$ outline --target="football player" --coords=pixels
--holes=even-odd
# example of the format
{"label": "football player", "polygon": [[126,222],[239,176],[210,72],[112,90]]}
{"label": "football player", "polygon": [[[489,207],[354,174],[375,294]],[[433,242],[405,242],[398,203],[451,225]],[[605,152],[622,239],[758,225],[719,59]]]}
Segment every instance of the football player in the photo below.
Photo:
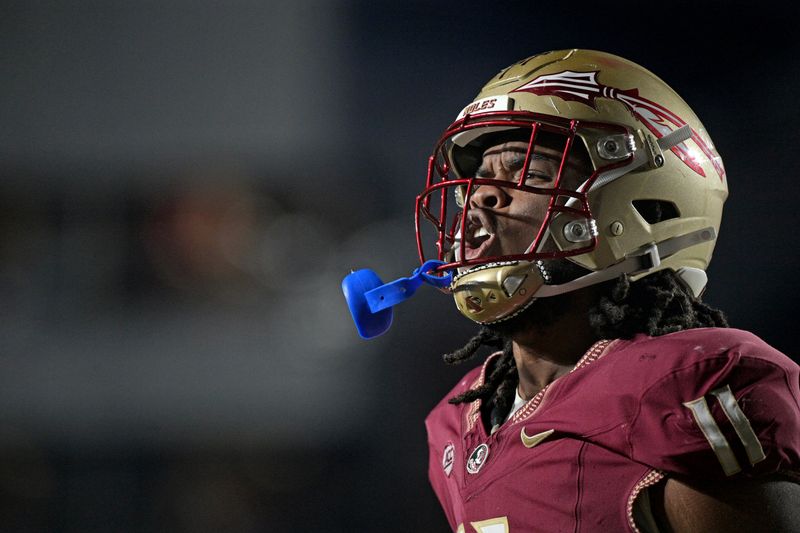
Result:
{"label": "football player", "polygon": [[800,375],[797,365],[751,333],[729,328],[723,314],[701,300],[728,190],[725,168],[703,124],[681,98],[657,76],[625,59],[597,51],[567,50],[537,54],[500,71],[460,113],[435,146],[423,192],[417,197],[417,235],[420,260],[439,259],[438,272],[453,272],[450,289],[460,312],[480,325],[479,333],[462,348],[444,357],[451,364],[471,359],[483,345],[498,349],[482,365],[468,373],[427,418],[431,482],[454,531],[476,533],[575,531],[800,531]]}

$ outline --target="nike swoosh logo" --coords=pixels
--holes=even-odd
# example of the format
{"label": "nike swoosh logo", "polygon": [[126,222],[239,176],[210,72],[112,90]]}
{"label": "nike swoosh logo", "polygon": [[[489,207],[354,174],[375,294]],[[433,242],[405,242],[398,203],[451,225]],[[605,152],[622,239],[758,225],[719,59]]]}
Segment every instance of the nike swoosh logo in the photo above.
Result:
{"label": "nike swoosh logo", "polygon": [[554,433],[554,429],[547,430],[529,437],[525,432],[525,428],[523,427],[520,432],[520,437],[524,446],[527,448],[533,448]]}

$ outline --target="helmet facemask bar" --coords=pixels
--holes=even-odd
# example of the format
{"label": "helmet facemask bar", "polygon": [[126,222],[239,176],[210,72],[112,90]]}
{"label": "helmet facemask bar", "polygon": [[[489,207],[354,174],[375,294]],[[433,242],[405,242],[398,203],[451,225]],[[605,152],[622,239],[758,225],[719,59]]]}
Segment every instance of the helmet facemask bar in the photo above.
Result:
{"label": "helmet facemask bar", "polygon": [[[422,262],[431,257],[447,262],[438,270],[457,269],[462,270],[490,263],[563,258],[591,252],[597,246],[597,234],[586,194],[600,173],[592,169],[591,161],[586,156],[579,179],[572,170],[570,185],[566,183],[566,169],[580,159],[575,150],[582,149],[578,122],[526,113],[493,112],[483,114],[476,118],[468,116],[452,125],[442,137],[429,160],[425,190],[417,197],[416,214],[418,252]],[[532,195],[539,197],[538,208],[544,212],[530,227],[524,248],[466,258],[464,228],[470,231],[470,220],[487,218],[478,212],[486,209],[476,206],[476,191],[483,186],[497,188],[499,195],[534,201]],[[519,146],[525,145],[523,164],[514,180],[501,180],[476,176],[475,168],[467,168],[464,159],[471,160],[473,167],[480,159],[479,153],[492,144],[508,138],[517,139]],[[531,185],[533,159],[543,159],[537,148],[547,147],[558,156],[551,186]],[[569,238],[553,239],[554,231]],[[470,157],[464,156],[465,148],[473,151]],[[458,142],[465,137],[470,140],[462,146]],[[547,137],[548,143],[540,143],[541,137]],[[457,160],[461,151],[461,165]]]}

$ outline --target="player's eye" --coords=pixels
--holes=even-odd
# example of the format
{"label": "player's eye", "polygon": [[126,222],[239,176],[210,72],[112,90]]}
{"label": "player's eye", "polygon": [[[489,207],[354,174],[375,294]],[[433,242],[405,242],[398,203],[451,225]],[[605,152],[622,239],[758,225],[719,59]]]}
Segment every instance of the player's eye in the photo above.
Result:
{"label": "player's eye", "polygon": [[526,176],[526,183],[531,182],[543,182],[550,183],[554,181],[553,176],[543,172],[539,171],[529,170]]}
{"label": "player's eye", "polygon": [[[536,161],[532,161],[528,169],[525,180],[526,184],[543,183],[541,182],[549,183],[553,181],[553,176],[539,167],[542,166],[541,162]],[[508,169],[515,172],[515,177],[518,178],[525,161],[525,157],[522,155],[516,155],[507,161]]]}

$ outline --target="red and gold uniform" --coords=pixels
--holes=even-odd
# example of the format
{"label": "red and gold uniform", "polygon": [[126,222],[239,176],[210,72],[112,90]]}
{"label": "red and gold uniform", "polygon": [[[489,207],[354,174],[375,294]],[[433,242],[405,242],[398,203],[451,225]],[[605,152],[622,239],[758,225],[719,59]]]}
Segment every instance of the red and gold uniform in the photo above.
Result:
{"label": "red and gold uniform", "polygon": [[800,470],[800,370],[794,362],[749,332],[732,329],[699,328],[657,337],[640,335],[630,340],[600,341],[590,348],[570,373],[560,377],[520,408],[491,435],[480,417],[480,401],[454,406],[446,400],[482,383],[494,354],[483,366],[468,373],[426,419],[430,454],[429,477],[453,530],[476,533],[633,531],[648,530],[646,488],[671,475],[712,480]]}

